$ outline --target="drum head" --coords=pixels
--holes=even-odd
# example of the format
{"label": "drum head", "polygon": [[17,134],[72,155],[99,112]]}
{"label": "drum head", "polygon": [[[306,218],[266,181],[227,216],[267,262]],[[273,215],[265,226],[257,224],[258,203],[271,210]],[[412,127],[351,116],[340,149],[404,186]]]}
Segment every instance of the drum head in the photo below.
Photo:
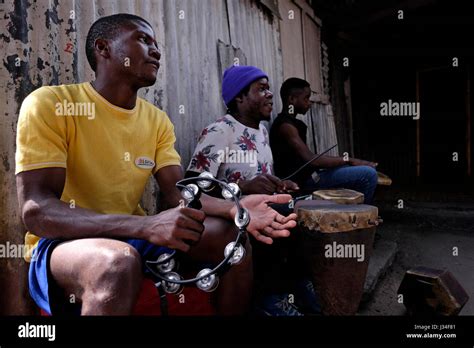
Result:
{"label": "drum head", "polygon": [[374,206],[362,204],[334,204],[329,202],[329,204],[321,204],[321,202],[311,205],[307,203],[303,206],[297,208],[298,222],[299,225],[306,228],[311,231],[318,231],[326,233],[344,232],[373,227],[378,224],[378,208]]}
{"label": "drum head", "polygon": [[378,179],[377,183],[378,185],[389,186],[392,184],[392,179],[386,175],[380,172],[377,172]]}
{"label": "drum head", "polygon": [[348,189],[329,189],[325,190],[319,190],[313,192],[313,200],[323,200],[332,201],[336,203],[343,204],[359,204],[363,203],[364,199],[364,194],[357,191],[352,190]]}

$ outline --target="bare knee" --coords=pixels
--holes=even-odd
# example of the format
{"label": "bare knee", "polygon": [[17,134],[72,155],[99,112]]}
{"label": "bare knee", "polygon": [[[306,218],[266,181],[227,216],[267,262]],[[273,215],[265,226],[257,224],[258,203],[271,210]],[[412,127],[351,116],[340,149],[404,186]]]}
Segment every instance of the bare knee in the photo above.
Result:
{"label": "bare knee", "polygon": [[67,299],[73,297],[83,304],[83,314],[125,314],[130,313],[141,288],[142,272],[140,255],[133,247],[123,242],[109,239],[81,239],[62,243],[53,250],[50,261],[50,268],[54,279]]}
{"label": "bare knee", "polygon": [[91,290],[97,293],[105,293],[111,291],[116,292],[120,292],[129,288],[131,289],[133,285],[139,286],[142,278],[141,263],[140,255],[133,247],[129,246],[122,249],[116,249],[100,248],[94,257],[87,266],[83,275],[82,283],[84,284],[85,290]]}
{"label": "bare knee", "polygon": [[129,250],[104,250],[98,253],[97,259],[91,262],[88,271],[89,275],[85,275],[82,300],[83,305],[82,314],[131,314],[141,288],[142,276],[140,256],[131,246]]}

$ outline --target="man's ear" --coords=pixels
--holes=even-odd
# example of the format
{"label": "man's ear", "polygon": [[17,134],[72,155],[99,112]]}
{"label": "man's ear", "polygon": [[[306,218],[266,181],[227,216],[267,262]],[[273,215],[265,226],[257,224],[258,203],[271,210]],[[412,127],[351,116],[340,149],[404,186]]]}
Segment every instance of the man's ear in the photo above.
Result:
{"label": "man's ear", "polygon": [[296,97],[293,95],[289,95],[287,99],[288,103],[288,105],[294,105]]}
{"label": "man's ear", "polygon": [[108,41],[104,39],[96,39],[94,45],[95,51],[101,56],[105,58],[109,58],[110,56]]}
{"label": "man's ear", "polygon": [[243,96],[241,93],[240,95],[235,97],[235,101],[238,103],[242,103],[243,101]]}

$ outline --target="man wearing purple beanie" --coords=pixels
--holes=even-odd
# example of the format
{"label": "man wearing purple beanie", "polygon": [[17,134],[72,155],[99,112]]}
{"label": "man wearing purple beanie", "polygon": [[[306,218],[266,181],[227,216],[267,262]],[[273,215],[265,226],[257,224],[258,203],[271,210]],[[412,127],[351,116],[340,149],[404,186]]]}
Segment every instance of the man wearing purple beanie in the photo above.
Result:
{"label": "man wearing purple beanie", "polygon": [[[224,71],[222,86],[222,97],[227,107],[227,114],[205,128],[199,136],[197,145],[186,173],[187,177],[196,176],[205,171],[211,172],[218,179],[238,184],[243,194],[264,193],[269,194],[295,191],[300,188],[293,182],[281,180],[274,175],[272,151],[269,145],[268,133],[261,121],[270,121],[273,107],[273,94],[270,90],[267,74],[255,66],[232,66]],[[290,249],[294,248],[290,238],[276,238],[263,234],[256,238],[251,238],[254,257],[256,309],[258,313],[278,316],[301,315],[297,308],[287,300],[291,297],[287,293],[293,292],[286,260]],[[220,191],[214,193],[220,196]]]}
{"label": "man wearing purple beanie", "polygon": [[226,115],[204,129],[199,137],[197,146],[188,168],[188,176],[197,175],[204,171],[209,171],[219,179],[237,183],[241,189],[243,194],[262,193],[272,194],[276,192],[282,193],[298,189],[297,185],[290,181],[283,181],[273,175],[273,159],[268,137],[268,132],[260,121],[270,121],[273,107],[273,93],[269,90],[268,77],[266,73],[254,66],[232,66],[224,71],[222,86],[222,97],[228,109]]}

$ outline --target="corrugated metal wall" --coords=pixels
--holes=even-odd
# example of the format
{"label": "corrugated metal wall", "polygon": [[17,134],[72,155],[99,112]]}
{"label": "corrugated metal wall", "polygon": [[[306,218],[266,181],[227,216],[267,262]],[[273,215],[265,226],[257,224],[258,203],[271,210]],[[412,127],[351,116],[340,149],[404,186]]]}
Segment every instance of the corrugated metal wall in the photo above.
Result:
{"label": "corrugated metal wall", "polygon": [[[25,96],[42,85],[66,84],[92,80],[93,76],[84,53],[85,38],[90,25],[101,16],[121,12],[133,13],[144,17],[154,26],[162,53],[162,62],[157,83],[143,91],[142,96],[166,111],[175,125],[177,138],[177,148],[183,159],[183,165],[187,165],[198,134],[204,126],[223,114],[224,107],[220,97],[221,64],[218,52],[217,40],[238,47],[246,58],[246,63],[259,66],[269,74],[271,84],[276,91],[282,81],[282,67],[278,21],[259,9],[252,0],[215,0],[198,1],[182,0],[60,0],[16,0],[6,4],[0,4],[0,48],[2,63],[0,67],[0,104],[3,108],[0,120],[1,191],[0,206],[0,243],[23,243],[24,229],[21,223],[17,205],[14,172],[14,160],[16,125],[19,108]],[[19,258],[0,259],[0,313],[20,314],[31,313],[32,307],[27,294],[26,279],[27,265]],[[153,211],[157,188],[150,182],[144,201],[147,208]],[[280,110],[279,98],[275,98],[275,109]]]}
{"label": "corrugated metal wall", "polygon": [[[297,116],[308,125],[307,138],[307,143],[312,152],[322,152],[337,143],[337,139],[331,107],[329,100],[328,89],[324,87],[323,77],[327,71],[327,65],[324,72],[320,62],[329,62],[327,53],[323,58],[321,52],[321,21],[313,12],[312,8],[303,1],[279,0],[278,5],[281,17],[280,24],[283,73],[284,78],[297,77],[307,80],[311,85],[312,92],[317,93],[319,102],[315,103],[311,109],[305,116]],[[327,154],[338,156],[340,147],[336,147]]]}
{"label": "corrugated metal wall", "polygon": [[236,1],[234,0],[226,0],[228,5],[230,32],[230,42],[235,46],[241,48],[247,58],[247,63],[261,68],[269,74],[270,86],[274,94],[274,110],[279,111],[281,108],[279,93],[279,89],[283,81],[283,70],[281,50],[279,24],[278,19],[273,17],[273,20],[269,21],[268,16],[258,9],[254,2],[247,0]]}
{"label": "corrugated metal wall", "polygon": [[338,143],[337,138],[334,116],[331,104],[314,103],[309,112],[304,116],[300,116],[298,117],[308,125],[307,138],[307,143],[313,152],[318,153],[325,151],[334,145],[338,144],[335,148],[329,151],[327,154],[333,156],[339,156],[339,152],[342,148]]}
{"label": "corrugated metal wall", "polygon": [[[167,104],[165,108],[175,124],[178,148],[185,164],[189,162],[198,135],[203,127],[223,114],[225,109],[220,97],[221,85],[221,73],[219,57],[217,53],[217,41],[221,40],[225,43],[241,49],[246,58],[247,64],[258,66],[268,73],[273,86],[280,86],[282,77],[281,54],[279,50],[279,34],[277,21],[270,23],[268,16],[258,9],[253,1],[217,0],[195,1],[179,0],[177,1],[165,1],[163,14],[165,30],[165,41],[164,54],[170,63],[164,62],[166,74],[166,87],[164,93]],[[180,19],[180,15],[184,15],[186,19]],[[180,113],[184,108],[184,113]]]}

